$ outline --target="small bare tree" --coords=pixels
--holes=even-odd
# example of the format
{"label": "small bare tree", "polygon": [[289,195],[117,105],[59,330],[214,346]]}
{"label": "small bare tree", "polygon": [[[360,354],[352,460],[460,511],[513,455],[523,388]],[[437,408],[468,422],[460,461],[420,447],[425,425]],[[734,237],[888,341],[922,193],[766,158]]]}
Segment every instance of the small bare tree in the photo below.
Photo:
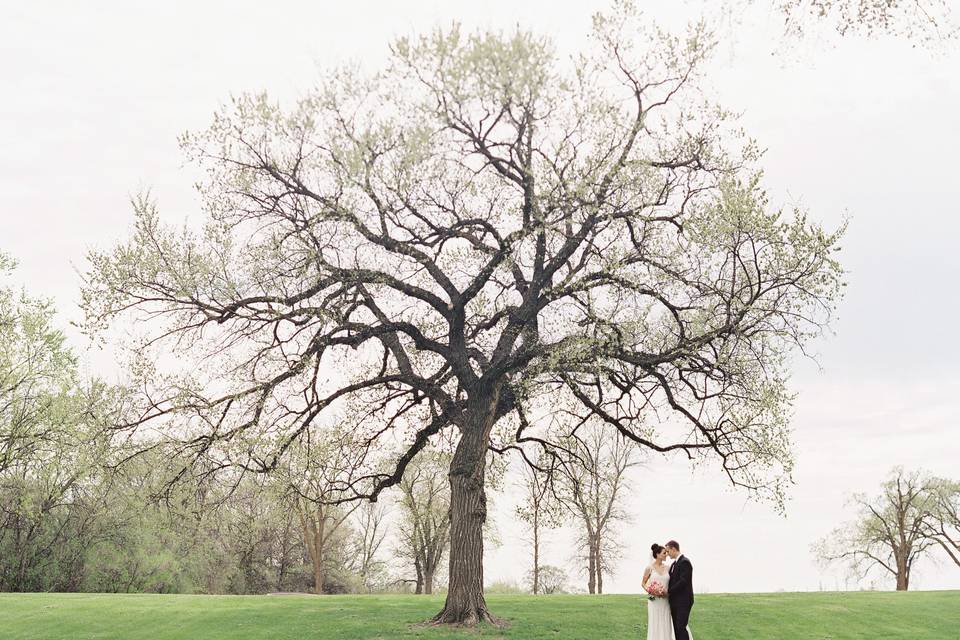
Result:
{"label": "small bare tree", "polygon": [[911,571],[917,559],[924,555],[935,542],[925,535],[925,524],[929,519],[933,505],[931,500],[930,479],[917,472],[909,473],[897,466],[882,487],[880,495],[872,498],[860,493],[853,496],[852,503],[858,508],[858,518],[836,529],[831,535],[814,544],[813,551],[823,563],[841,562],[848,564],[861,579],[872,570],[878,568],[895,577],[897,591],[908,591]]}
{"label": "small bare tree", "polygon": [[627,486],[626,471],[636,465],[636,450],[620,437],[611,437],[600,424],[593,428],[571,435],[567,449],[571,457],[560,467],[558,495],[564,507],[577,519],[580,526],[578,544],[587,561],[588,593],[603,593],[603,576],[613,574],[613,562],[619,554],[620,547],[613,535],[616,525],[629,520],[629,515],[621,506]]}
{"label": "small bare tree", "polygon": [[[522,497],[523,501],[516,509],[516,515],[526,526],[527,541],[531,546],[532,564],[528,577],[534,596],[544,592],[542,573],[545,567],[541,564],[541,556],[543,548],[543,535],[546,530],[555,528],[559,525],[562,509],[553,491],[551,475],[539,473],[534,467],[524,466],[522,483],[523,493]],[[541,468],[545,468],[545,460],[541,459],[540,464]]]}
{"label": "small bare tree", "polygon": [[352,522],[354,531],[351,554],[351,567],[360,577],[366,592],[372,592],[378,584],[382,584],[382,579],[386,564],[378,555],[387,535],[386,517],[389,510],[381,503],[365,502],[356,510]]}

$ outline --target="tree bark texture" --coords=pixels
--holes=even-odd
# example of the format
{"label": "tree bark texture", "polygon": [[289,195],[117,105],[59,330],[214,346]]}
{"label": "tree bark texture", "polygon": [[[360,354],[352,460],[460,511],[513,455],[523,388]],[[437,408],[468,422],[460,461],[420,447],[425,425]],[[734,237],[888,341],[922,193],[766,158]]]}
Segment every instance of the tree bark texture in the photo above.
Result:
{"label": "tree bark texture", "polygon": [[450,543],[448,592],[444,609],[433,618],[434,623],[472,625],[484,621],[496,624],[498,622],[488,610],[483,593],[483,528],[487,514],[486,498],[484,485],[487,446],[490,432],[495,421],[498,394],[495,390],[481,403],[473,403],[462,428],[461,437],[451,464],[449,473],[450,489]]}
{"label": "tree bark texture", "polygon": [[415,559],[414,562],[416,573],[416,581],[415,594],[419,595],[424,593],[424,580],[423,573],[419,559]]}

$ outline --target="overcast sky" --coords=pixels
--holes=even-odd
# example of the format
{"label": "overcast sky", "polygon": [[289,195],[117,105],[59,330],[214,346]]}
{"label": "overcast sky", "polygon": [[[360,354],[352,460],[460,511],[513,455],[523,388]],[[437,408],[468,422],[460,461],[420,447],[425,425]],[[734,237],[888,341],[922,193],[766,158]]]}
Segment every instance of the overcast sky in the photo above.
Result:
{"label": "overcast sky", "polygon": [[[833,336],[818,343],[819,365],[799,361],[793,387],[799,392],[794,421],[798,466],[786,518],[730,489],[714,468],[691,471],[681,459],[653,460],[635,476],[630,502],[635,521],[620,532],[627,551],[618,574],[605,582],[609,592],[637,592],[650,542],[677,538],[695,565],[697,589],[715,592],[831,589],[845,586],[842,573],[819,570],[808,546],[850,515],[844,501],[854,491],[874,491],[895,463],[960,478],[960,348],[957,341],[960,214],[957,151],[960,147],[960,53],[958,48],[936,55],[905,42],[848,40],[772,54],[777,45],[778,17],[760,9],[742,25],[729,25],[709,78],[722,103],[743,114],[742,124],[766,149],[766,184],[775,203],[803,206],[830,228],[851,220],[842,255],[850,283]],[[132,219],[128,196],[149,187],[167,219],[179,222],[199,215],[194,168],[185,166],[176,142],[180,132],[205,128],[218,106],[232,94],[263,90],[288,102],[311,87],[324,68],[353,59],[374,70],[385,60],[390,38],[461,20],[467,27],[528,25],[555,38],[560,54],[574,53],[583,43],[591,15],[607,3],[498,0],[480,2],[235,2],[0,2],[0,248],[21,261],[16,276],[33,294],[53,297],[73,343],[97,374],[112,376],[108,359],[89,351],[68,322],[77,318],[79,275],[87,249],[108,246],[129,233]],[[510,516],[510,498],[496,497],[502,546],[487,551],[486,580],[520,580],[527,559]],[[910,585],[921,589],[960,588],[960,567],[927,561],[918,567]],[[652,16],[675,24],[701,4],[642,3]],[[551,563],[568,564],[564,532],[558,533],[547,551]]]}

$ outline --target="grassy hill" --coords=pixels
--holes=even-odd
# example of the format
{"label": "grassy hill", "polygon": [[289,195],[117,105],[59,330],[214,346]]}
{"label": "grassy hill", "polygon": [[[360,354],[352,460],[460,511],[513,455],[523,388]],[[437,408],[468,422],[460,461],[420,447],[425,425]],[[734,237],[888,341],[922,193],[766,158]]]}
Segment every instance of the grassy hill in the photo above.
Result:
{"label": "grassy hill", "polygon": [[[487,600],[496,614],[511,621],[507,629],[460,630],[425,628],[416,624],[441,608],[442,597],[388,596],[235,596],[65,594],[0,594],[0,638],[7,640],[67,640],[274,639],[278,640],[429,639],[502,638],[512,640],[564,640],[645,638],[645,599],[629,595],[489,596]],[[960,640],[960,592],[868,593],[715,594],[698,596],[691,623],[696,640]]]}

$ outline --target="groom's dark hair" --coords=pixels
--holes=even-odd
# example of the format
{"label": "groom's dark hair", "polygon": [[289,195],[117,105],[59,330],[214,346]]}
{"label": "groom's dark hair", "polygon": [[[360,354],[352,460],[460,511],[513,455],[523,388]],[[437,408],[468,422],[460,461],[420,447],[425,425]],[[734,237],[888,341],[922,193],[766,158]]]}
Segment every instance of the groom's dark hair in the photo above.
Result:
{"label": "groom's dark hair", "polygon": [[677,550],[678,551],[680,551],[680,548],[679,543],[673,540],[669,540],[665,545],[666,547],[670,547]]}

